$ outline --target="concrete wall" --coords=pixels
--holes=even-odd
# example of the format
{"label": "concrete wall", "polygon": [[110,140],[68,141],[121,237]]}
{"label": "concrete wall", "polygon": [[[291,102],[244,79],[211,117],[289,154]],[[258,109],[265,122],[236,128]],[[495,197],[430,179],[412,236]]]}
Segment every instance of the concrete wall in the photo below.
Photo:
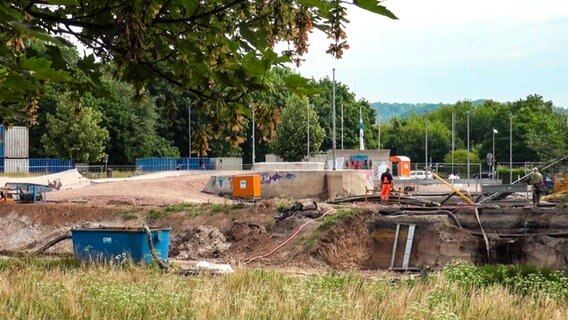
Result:
{"label": "concrete wall", "polygon": [[308,162],[258,162],[254,164],[254,171],[276,171],[297,170],[323,170],[326,163]]}
{"label": "concrete wall", "polygon": [[[259,174],[261,177],[261,186],[262,198],[289,197],[300,199],[303,198],[315,198],[324,199],[363,194],[365,193],[365,187],[372,188],[373,175],[371,170],[349,170],[332,172],[317,170],[290,170],[286,171],[272,171],[252,172],[249,174]],[[232,195],[232,183],[233,175],[218,175],[211,177],[203,192],[221,195]],[[327,186],[327,175],[334,176],[332,189]]]}
{"label": "concrete wall", "polygon": [[210,162],[211,166],[211,169],[216,170],[242,170],[243,166],[242,162],[242,158],[236,157],[221,157],[219,158],[211,158]]}

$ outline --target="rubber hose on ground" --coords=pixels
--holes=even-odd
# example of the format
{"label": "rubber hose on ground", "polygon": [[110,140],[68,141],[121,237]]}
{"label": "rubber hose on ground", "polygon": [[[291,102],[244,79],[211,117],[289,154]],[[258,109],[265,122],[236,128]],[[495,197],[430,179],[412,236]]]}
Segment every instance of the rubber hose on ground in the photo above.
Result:
{"label": "rubber hose on ground", "polygon": [[147,226],[143,226],[143,228],[146,234],[146,237],[151,254],[154,260],[158,265],[161,269],[167,272],[168,268],[167,264],[162,261],[159,257],[156,252],[153,244],[151,232],[149,227]]}

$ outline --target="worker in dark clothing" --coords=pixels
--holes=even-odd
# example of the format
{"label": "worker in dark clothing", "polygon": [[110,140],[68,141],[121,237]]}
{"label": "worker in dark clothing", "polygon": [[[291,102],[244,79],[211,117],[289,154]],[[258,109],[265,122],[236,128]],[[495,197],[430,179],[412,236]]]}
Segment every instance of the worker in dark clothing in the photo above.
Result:
{"label": "worker in dark clothing", "polygon": [[387,167],[385,172],[380,176],[381,190],[381,200],[385,201],[389,200],[390,194],[392,187],[393,178],[390,172],[390,168]]}
{"label": "worker in dark clothing", "polygon": [[537,167],[535,167],[534,169],[533,167],[533,172],[530,181],[531,186],[532,184],[533,196],[533,204],[538,205],[540,202],[540,198],[544,188],[544,184],[542,174],[539,172]]}

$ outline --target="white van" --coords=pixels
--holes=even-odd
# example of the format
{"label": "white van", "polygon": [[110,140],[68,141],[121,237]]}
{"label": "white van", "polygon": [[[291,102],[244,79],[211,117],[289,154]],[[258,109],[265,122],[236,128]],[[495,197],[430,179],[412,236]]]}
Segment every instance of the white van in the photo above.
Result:
{"label": "white van", "polygon": [[430,172],[422,171],[423,170],[418,170],[416,171],[411,171],[410,174],[410,179],[432,179],[432,176]]}

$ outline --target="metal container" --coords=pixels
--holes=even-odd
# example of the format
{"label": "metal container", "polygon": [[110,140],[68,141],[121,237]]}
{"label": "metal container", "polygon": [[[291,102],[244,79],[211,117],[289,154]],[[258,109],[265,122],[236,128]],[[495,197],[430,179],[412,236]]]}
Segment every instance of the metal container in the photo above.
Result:
{"label": "metal container", "polygon": [[28,159],[3,159],[3,172],[8,173],[20,173],[25,174],[29,173],[29,170]]}
{"label": "metal container", "polygon": [[74,164],[72,160],[68,160],[47,158],[29,158],[29,172],[34,173],[45,173],[47,174],[56,173],[72,169],[74,168]]}
{"label": "metal container", "polygon": [[4,142],[4,158],[16,158],[21,159],[29,157],[29,129],[26,127],[5,127]]}
{"label": "metal container", "polygon": [[238,171],[242,170],[243,167],[242,158],[234,157],[221,157],[217,158],[211,158],[210,163],[211,161],[211,169],[216,170],[234,170]]}
{"label": "metal container", "polygon": [[[143,228],[87,228],[85,229],[72,229],[72,241],[75,255],[79,260],[91,262],[121,262],[129,260],[136,262],[143,262],[149,264],[154,262],[146,236],[146,234]],[[163,228],[161,229],[151,229],[151,236],[152,242],[158,256],[162,261],[167,262],[169,253],[170,233],[171,228]]]}
{"label": "metal container", "polygon": [[200,157],[196,157],[194,158],[181,158],[177,160],[177,165],[176,169],[181,170],[207,170],[211,169],[211,159],[209,158]]}
{"label": "metal container", "polygon": [[178,159],[174,158],[140,158],[136,160],[136,168],[141,171],[150,172],[176,170],[177,164]]}

